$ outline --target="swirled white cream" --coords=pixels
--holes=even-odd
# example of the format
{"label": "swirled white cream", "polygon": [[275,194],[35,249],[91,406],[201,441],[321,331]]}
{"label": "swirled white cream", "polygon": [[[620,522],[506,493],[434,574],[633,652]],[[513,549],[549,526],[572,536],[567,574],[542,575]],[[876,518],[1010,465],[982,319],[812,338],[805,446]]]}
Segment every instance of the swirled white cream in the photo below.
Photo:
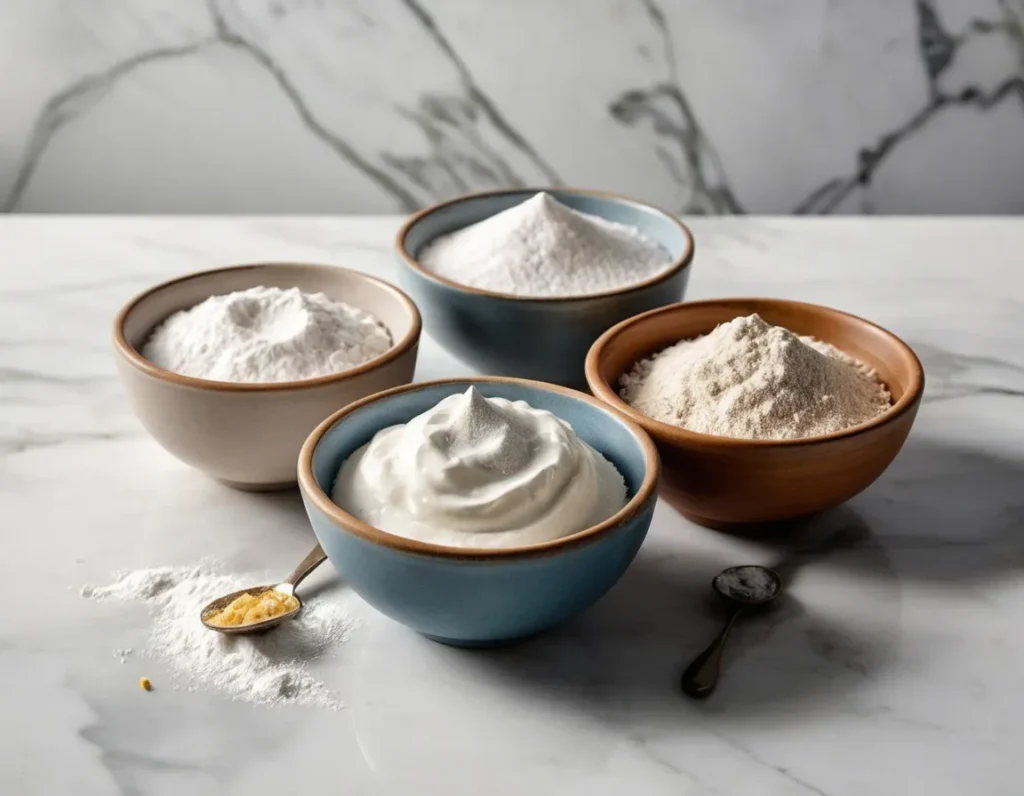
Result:
{"label": "swirled white cream", "polygon": [[347,512],[384,531],[416,540],[453,547],[498,548],[534,544],[566,536],[603,521],[621,509],[626,500],[626,484],[614,465],[577,436],[570,425],[547,411],[534,409],[527,402],[484,397],[472,386],[463,394],[452,395],[407,423],[383,429],[342,464],[332,492],[332,500]]}

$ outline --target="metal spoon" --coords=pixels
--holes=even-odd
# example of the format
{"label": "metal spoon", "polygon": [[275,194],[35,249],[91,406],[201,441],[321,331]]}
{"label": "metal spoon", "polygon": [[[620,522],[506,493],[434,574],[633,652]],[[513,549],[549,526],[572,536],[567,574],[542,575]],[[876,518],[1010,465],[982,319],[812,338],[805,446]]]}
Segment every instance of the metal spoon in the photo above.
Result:
{"label": "metal spoon", "polygon": [[[317,545],[282,583],[246,588],[218,598],[212,601],[201,610],[201,621],[208,629],[227,634],[236,635],[263,632],[271,629],[282,622],[295,616],[302,607],[302,602],[295,593],[296,588],[302,580],[320,565],[327,557],[321,546]],[[274,590],[295,597],[299,605],[289,611],[268,619],[243,625],[226,627],[210,624],[207,620],[232,602],[236,598],[246,593],[256,596],[269,590]]]}
{"label": "metal spoon", "polygon": [[760,566],[748,565],[728,568],[719,573],[712,581],[712,588],[732,606],[732,612],[721,632],[701,654],[696,657],[683,673],[680,683],[683,693],[695,698],[706,698],[713,692],[717,684],[722,653],[727,636],[735,621],[746,608],[767,604],[783,590],[781,580],[773,570]]}

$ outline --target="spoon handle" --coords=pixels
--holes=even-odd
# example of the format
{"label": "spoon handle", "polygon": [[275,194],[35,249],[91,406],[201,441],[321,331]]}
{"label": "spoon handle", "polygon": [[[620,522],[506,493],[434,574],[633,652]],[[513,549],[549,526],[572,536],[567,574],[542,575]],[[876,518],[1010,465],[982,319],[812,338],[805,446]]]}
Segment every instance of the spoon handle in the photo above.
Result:
{"label": "spoon handle", "polygon": [[727,636],[737,618],[742,613],[743,607],[735,609],[722,630],[706,649],[696,657],[683,673],[680,683],[681,688],[684,693],[694,698],[707,698],[714,690],[718,681],[722,653]]}
{"label": "spoon handle", "polygon": [[309,553],[289,576],[285,579],[284,583],[290,584],[293,588],[298,586],[300,582],[322,563],[328,557],[319,543],[318,543],[314,549]]}

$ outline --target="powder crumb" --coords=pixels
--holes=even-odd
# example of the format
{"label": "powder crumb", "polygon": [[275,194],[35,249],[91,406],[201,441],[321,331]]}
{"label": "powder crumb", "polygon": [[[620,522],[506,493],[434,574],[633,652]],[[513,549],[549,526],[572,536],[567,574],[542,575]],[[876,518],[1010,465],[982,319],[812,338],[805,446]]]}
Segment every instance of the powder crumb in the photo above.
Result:
{"label": "powder crumb", "polygon": [[660,244],[646,237],[636,228],[573,210],[546,193],[538,193],[528,200],[477,223],[438,238],[417,254],[419,262],[430,271],[458,283],[495,292],[537,297],[580,296],[618,289],[647,280],[666,270],[671,265],[672,257]]}
{"label": "powder crumb", "polygon": [[305,293],[297,288],[255,287],[246,290],[211,297],[191,308],[173,314],[154,330],[142,349],[141,355],[163,369],[192,377],[227,382],[268,383],[304,380],[329,375],[356,367],[385,353],[392,345],[389,331],[371,314],[320,293]]}
{"label": "powder crumb", "polygon": [[836,432],[867,421],[890,409],[890,395],[873,370],[829,344],[769,324],[755,314],[719,325],[712,333],[696,339],[682,341],[639,363],[620,380],[620,395],[630,406],[653,419],[704,434],[747,439],[794,439]]}
{"label": "powder crumb", "polygon": [[300,614],[267,634],[230,636],[207,629],[200,621],[200,610],[213,598],[242,589],[261,580],[261,575],[226,575],[216,563],[206,562],[191,566],[144,569],[122,574],[107,586],[85,586],[82,595],[96,601],[115,600],[141,602],[149,608],[153,622],[149,647],[144,653],[167,662],[179,686],[188,690],[213,689],[233,699],[269,705],[300,704],[335,709],[342,707],[342,701],[308,670],[308,664],[329,654],[348,639],[357,622],[348,610],[349,595],[335,591],[319,595],[306,602]]}

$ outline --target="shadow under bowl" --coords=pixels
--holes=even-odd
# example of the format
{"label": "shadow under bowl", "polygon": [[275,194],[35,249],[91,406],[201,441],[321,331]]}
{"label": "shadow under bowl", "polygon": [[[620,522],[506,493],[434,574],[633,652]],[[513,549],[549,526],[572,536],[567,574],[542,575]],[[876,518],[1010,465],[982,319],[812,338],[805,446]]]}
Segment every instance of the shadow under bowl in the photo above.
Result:
{"label": "shadow under bowl", "polygon": [[[394,249],[400,266],[399,281],[422,309],[428,332],[455,356],[484,373],[533,379],[576,387],[585,387],[583,364],[588,349],[602,332],[627,317],[682,299],[695,247],[691,232],[676,218],[651,206],[627,198],[599,192],[565,188],[561,189],[518,189],[466,195],[430,207],[412,216],[398,232]],[[672,264],[654,278],[609,292],[573,297],[531,297],[493,292],[462,285],[435,274],[418,262],[417,255],[436,238],[476,223],[519,204],[543,190],[573,210],[634,227],[668,251]]]}
{"label": "shadow under bowl", "polygon": [[[653,437],[663,461],[662,496],[690,520],[705,526],[756,534],[758,524],[777,535],[778,523],[816,513],[846,501],[872,484],[897,456],[911,429],[924,391],[924,371],[913,350],[895,335],[864,319],[822,306],[776,299],[740,298],[676,304],[631,318],[606,331],[590,350],[586,363],[587,380],[595,396],[629,416]],[[745,440],[697,433],[651,419],[629,406],[618,394],[620,377],[640,361],[680,341],[707,334],[720,324],[756,312],[767,322],[829,343],[875,369],[892,396],[893,405],[885,414],[849,429],[825,435],[789,440]]]}
{"label": "shadow under bowl", "polygon": [[[533,635],[565,621],[587,608],[619,580],[646,536],[654,512],[660,466],[654,445],[643,429],[590,396],[555,386],[521,380],[480,378],[431,382],[396,388],[346,407],[323,422],[307,439],[299,460],[299,486],[315,535],[340,574],[364,600],[387,616],[435,640],[458,646],[493,646]],[[329,498],[340,465],[383,428],[407,422],[452,394],[462,393],[472,384],[485,396],[526,401],[535,408],[547,410],[571,424],[578,435],[615,465],[626,481],[629,500],[620,511],[602,523],[558,540],[521,547],[493,549],[456,548],[424,543],[385,532],[356,519]]]}
{"label": "shadow under bowl", "polygon": [[[230,486],[259,492],[295,486],[297,454],[309,432],[331,411],[372,393],[411,381],[415,368],[421,324],[416,306],[401,290],[380,280],[344,268],[315,264],[268,263],[221,268],[192,274],[152,287],[127,303],[115,318],[113,337],[118,373],[133,410],[151,436],[176,458]],[[394,345],[384,354],[360,366],[331,375],[301,381],[268,383],[232,383],[193,378],[161,369],[139,353],[153,330],[171,314],[194,306],[211,296],[259,286],[286,288],[297,287],[306,292],[319,292],[371,313],[388,329]]]}

